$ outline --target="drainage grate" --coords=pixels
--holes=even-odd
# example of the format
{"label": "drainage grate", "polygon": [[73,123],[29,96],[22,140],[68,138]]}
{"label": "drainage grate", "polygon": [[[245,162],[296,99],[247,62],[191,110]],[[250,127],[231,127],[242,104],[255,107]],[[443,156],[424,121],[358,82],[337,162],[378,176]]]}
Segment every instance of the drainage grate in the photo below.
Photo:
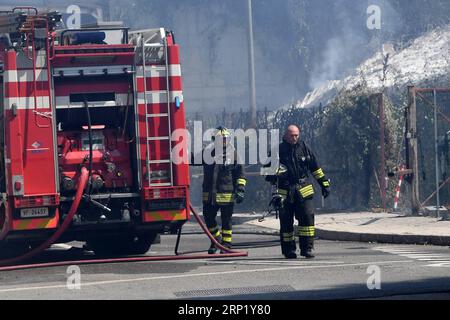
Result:
{"label": "drainage grate", "polygon": [[291,286],[276,285],[272,286],[249,287],[237,288],[224,288],[212,289],[196,290],[176,292],[173,294],[178,297],[192,297],[211,296],[234,295],[250,294],[271,293],[279,293],[295,291],[295,289]]}

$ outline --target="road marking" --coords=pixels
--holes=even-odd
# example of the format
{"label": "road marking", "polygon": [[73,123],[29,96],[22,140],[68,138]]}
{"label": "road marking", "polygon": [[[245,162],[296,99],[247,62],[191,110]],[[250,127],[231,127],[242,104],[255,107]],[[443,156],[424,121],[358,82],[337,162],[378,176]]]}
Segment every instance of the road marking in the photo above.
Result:
{"label": "road marking", "polygon": [[[363,263],[343,264],[312,266],[301,266],[287,267],[269,268],[245,270],[223,271],[206,273],[188,274],[179,275],[163,276],[141,278],[127,279],[103,281],[81,283],[81,287],[127,283],[161,280],[179,279],[184,278],[213,276],[221,275],[242,274],[266,272],[271,272],[291,270],[330,268],[355,267],[360,266],[381,265],[401,263],[410,263],[410,260],[397,261],[389,261],[369,262]],[[17,288],[0,289],[0,293],[37,290],[52,289],[67,289],[67,285],[52,285],[54,286],[16,287]]]}
{"label": "road marking", "polygon": [[422,248],[414,250],[414,248],[397,246],[393,247],[389,246],[385,246],[381,247],[376,247],[372,249],[374,250],[384,252],[396,255],[423,262],[432,262],[424,266],[428,267],[450,267],[450,254],[442,253],[428,252],[424,252]]}
{"label": "road marking", "polygon": [[208,261],[207,264],[223,264],[246,265],[280,265],[303,266],[307,265],[328,264],[342,264],[346,262],[342,261],[313,261],[297,260],[281,260],[277,261],[257,260],[243,260],[241,261],[237,260],[232,261]]}

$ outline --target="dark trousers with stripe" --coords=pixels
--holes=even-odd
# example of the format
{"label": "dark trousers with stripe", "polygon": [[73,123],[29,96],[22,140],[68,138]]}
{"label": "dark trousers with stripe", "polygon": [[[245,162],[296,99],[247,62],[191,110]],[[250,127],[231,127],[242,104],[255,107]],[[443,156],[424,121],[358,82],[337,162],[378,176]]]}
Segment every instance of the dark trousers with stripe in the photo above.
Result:
{"label": "dark trousers with stripe", "polygon": [[[216,238],[218,240],[222,241],[223,244],[231,245],[232,241],[232,217],[234,210],[234,202],[226,205],[220,205],[203,204],[203,213],[207,227]],[[222,236],[220,236],[220,232],[218,224],[216,218],[220,209],[221,214]]]}
{"label": "dark trousers with stripe", "polygon": [[[285,202],[283,207],[280,211],[279,215],[280,219],[280,237],[282,254],[286,254],[290,252],[296,251],[296,247],[295,236],[299,236],[299,243],[301,252],[305,252],[314,248],[314,206],[312,200],[298,201],[297,200],[293,203],[289,203]],[[294,216],[298,222],[299,227],[297,235],[294,232]]]}

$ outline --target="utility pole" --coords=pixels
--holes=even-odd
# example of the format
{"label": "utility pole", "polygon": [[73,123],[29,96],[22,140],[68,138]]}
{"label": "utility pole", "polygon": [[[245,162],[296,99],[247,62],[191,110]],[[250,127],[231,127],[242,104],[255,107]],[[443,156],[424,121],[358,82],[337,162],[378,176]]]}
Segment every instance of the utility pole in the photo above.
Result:
{"label": "utility pole", "polygon": [[252,9],[252,0],[248,0],[248,21],[249,27],[248,25],[249,37],[248,36],[249,44],[249,74],[250,108],[250,127],[256,128],[257,124],[257,116],[256,95],[256,91],[255,68],[254,53],[253,32]]}
{"label": "utility pole", "polygon": [[433,90],[434,106],[434,126],[435,148],[435,159],[436,189],[436,213],[438,218],[441,218],[440,213],[440,183],[439,156],[439,151],[438,142],[439,144],[438,135],[438,119],[437,108],[438,110],[437,101],[437,94],[436,90]]}
{"label": "utility pole", "polygon": [[419,189],[419,177],[418,154],[417,127],[417,113],[416,92],[416,88],[413,86],[408,86],[409,99],[407,113],[407,128],[406,132],[407,154],[408,169],[414,170],[409,181],[412,185],[412,215],[417,216],[420,210]]}
{"label": "utility pole", "polygon": [[380,172],[379,174],[380,178],[382,205],[383,210],[387,210],[386,200],[387,182],[386,176],[385,145],[385,122],[384,99],[384,93],[380,93],[378,97],[379,108],[380,128]]}

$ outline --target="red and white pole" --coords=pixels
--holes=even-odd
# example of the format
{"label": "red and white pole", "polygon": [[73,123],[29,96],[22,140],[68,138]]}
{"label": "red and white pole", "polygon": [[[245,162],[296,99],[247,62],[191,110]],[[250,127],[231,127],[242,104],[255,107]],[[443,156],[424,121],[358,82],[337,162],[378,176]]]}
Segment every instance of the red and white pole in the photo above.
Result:
{"label": "red and white pole", "polygon": [[[395,212],[398,208],[398,204],[400,196],[401,188],[403,182],[404,176],[405,175],[401,175],[399,179],[398,185],[397,186],[395,198],[394,205],[394,210]],[[400,170],[402,170],[402,171],[406,169],[406,166],[404,165],[402,165]]]}

